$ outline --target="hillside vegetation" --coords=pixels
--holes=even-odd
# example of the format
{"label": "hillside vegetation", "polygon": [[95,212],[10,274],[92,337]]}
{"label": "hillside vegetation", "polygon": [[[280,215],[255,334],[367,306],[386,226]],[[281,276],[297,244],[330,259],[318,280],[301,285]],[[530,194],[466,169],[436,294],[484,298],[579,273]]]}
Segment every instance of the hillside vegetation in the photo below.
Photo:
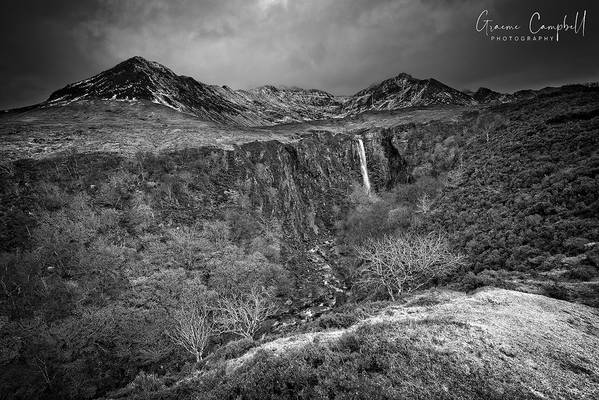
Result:
{"label": "hillside vegetation", "polygon": [[[43,119],[57,111],[41,110],[10,117],[2,134],[12,158],[0,164],[0,375],[1,399],[184,398],[593,398],[597,393],[597,313],[598,297],[599,211],[599,89],[568,87],[517,103],[476,108],[449,108],[363,115],[352,119],[292,125],[263,130],[228,129],[224,146],[211,125],[142,107],[152,132],[140,146],[118,144],[119,131],[143,138],[120,123],[116,106],[100,102],[106,114],[80,132],[65,132],[82,146],[61,147],[60,125],[74,109],[78,124],[95,105],[69,105],[57,125],[40,124],[40,133],[24,131],[29,117]],[[467,292],[487,285],[541,294],[586,305],[504,290],[481,291],[473,295],[421,292],[436,284]],[[362,186],[356,140],[363,139],[373,191],[367,194]],[[32,155],[24,143],[52,131],[58,147],[53,151],[41,138]],[[184,133],[153,130],[172,121],[185,124]],[[107,114],[114,125],[100,127]],[[202,136],[205,128],[215,137]]]}
{"label": "hillside vegetation", "polygon": [[504,281],[506,287],[526,289],[537,287],[544,293],[556,297],[599,306],[599,285],[597,281],[599,262],[599,180],[599,91],[590,89],[585,91],[565,90],[561,93],[540,97],[536,100],[491,108],[486,112],[501,116],[501,124],[479,119],[480,129],[476,124],[471,131],[474,135],[464,144],[462,161],[456,175],[456,182],[446,188],[434,206],[426,225],[427,229],[441,228],[449,232],[455,244],[470,256],[472,272],[463,281],[467,288]]}

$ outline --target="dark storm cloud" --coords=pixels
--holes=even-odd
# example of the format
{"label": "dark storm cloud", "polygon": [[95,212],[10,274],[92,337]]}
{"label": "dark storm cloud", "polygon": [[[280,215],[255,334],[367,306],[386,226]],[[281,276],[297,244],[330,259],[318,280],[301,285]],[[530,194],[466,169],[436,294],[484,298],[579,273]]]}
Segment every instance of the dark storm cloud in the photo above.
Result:
{"label": "dark storm cloud", "polygon": [[[243,88],[270,83],[322,88],[338,94],[350,94],[374,82],[404,71],[418,77],[434,77],[458,88],[475,88],[482,85],[509,92],[521,88],[599,79],[597,51],[599,11],[592,0],[549,1],[399,0],[175,0],[166,1],[148,0],[76,0],[30,1],[3,2],[0,29],[3,53],[0,63],[0,108],[25,105],[44,100],[52,91],[69,83],[92,75],[136,54],[161,62],[180,74],[192,76],[201,81]],[[559,43],[498,43],[490,41],[474,30],[475,20],[484,8],[497,23],[527,25],[531,13],[538,10],[547,23],[559,23],[565,13],[572,15],[577,11],[587,10],[585,38],[564,34]]]}

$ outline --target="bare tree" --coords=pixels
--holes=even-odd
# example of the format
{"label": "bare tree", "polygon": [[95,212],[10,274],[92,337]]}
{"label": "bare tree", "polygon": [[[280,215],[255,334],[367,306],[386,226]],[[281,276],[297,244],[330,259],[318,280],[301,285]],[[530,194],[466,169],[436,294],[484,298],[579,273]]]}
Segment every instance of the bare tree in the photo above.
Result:
{"label": "bare tree", "polygon": [[197,300],[184,304],[174,313],[174,321],[175,325],[172,331],[167,333],[173,342],[195,356],[196,363],[201,361],[205,350],[211,338],[220,333],[218,326],[213,316],[214,310],[210,307],[205,299],[195,299]]}
{"label": "bare tree", "polygon": [[219,317],[221,326],[224,331],[236,334],[246,338],[253,338],[255,334],[265,320],[276,312],[276,307],[273,302],[271,292],[263,288],[254,287],[247,293],[222,297],[219,301]]}
{"label": "bare tree", "polygon": [[385,290],[391,299],[395,300],[403,294],[408,293],[420,288],[428,283],[433,279],[453,271],[464,263],[464,256],[451,252],[447,239],[441,234],[418,235],[405,233],[395,236],[387,236],[382,239],[369,241],[358,249],[360,256],[364,261],[362,268],[358,271],[358,287],[368,291],[374,291]]}

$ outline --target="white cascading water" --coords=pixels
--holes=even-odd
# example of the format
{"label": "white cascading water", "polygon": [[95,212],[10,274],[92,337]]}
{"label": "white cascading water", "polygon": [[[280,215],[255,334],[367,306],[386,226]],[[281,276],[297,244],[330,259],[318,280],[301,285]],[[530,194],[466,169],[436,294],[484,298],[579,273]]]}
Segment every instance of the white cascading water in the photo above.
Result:
{"label": "white cascading water", "polygon": [[358,138],[358,150],[360,161],[360,167],[363,180],[363,185],[365,189],[367,194],[370,194],[371,187],[369,178],[365,150],[363,142],[361,138]]}

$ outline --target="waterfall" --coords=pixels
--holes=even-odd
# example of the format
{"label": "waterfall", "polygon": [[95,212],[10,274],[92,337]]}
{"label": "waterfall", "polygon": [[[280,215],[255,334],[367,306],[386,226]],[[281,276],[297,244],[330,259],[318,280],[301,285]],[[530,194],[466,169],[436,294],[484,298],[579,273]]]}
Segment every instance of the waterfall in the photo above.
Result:
{"label": "waterfall", "polygon": [[365,150],[363,142],[361,138],[358,138],[358,150],[360,161],[360,167],[363,180],[363,185],[365,189],[367,194],[370,194],[371,187],[369,178]]}

